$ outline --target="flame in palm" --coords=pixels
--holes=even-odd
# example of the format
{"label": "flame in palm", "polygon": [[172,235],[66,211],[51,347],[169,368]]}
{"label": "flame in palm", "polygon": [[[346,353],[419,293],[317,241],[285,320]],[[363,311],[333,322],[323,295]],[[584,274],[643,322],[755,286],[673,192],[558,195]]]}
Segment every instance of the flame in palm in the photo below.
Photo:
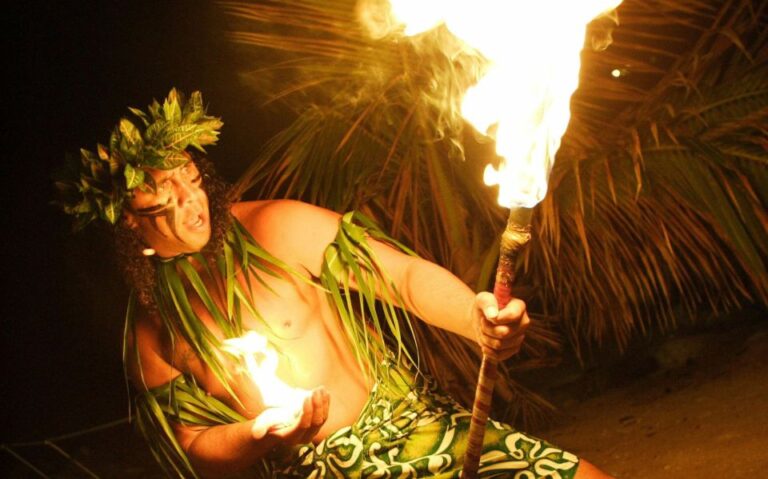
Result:
{"label": "flame in palm", "polygon": [[250,378],[257,387],[267,408],[279,408],[286,411],[286,417],[290,417],[300,412],[305,398],[309,395],[309,391],[288,385],[277,376],[277,370],[279,363],[277,352],[270,345],[265,337],[253,331],[249,331],[241,337],[231,338],[224,341],[222,349],[244,360],[245,370]]}

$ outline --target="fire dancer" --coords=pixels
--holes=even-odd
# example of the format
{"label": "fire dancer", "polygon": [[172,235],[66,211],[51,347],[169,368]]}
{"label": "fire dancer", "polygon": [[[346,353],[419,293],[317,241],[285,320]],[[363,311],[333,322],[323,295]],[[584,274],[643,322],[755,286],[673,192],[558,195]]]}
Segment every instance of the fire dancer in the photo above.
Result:
{"label": "fire dancer", "polygon": [[[358,214],[339,215],[304,203],[284,200],[231,203],[224,184],[215,174],[202,149],[216,142],[222,122],[206,114],[199,91],[186,100],[173,89],[162,104],[154,102],[146,112],[131,108],[134,119],[122,119],[105,146],[98,145],[95,153],[82,149],[80,161],[58,182],[63,210],[75,216],[79,228],[98,218],[111,225],[122,269],[133,290],[128,306],[124,352],[127,371],[136,389],[136,420],[156,457],[171,475],[220,477],[236,473],[280,477],[459,477],[471,414],[438,390],[419,368],[418,350],[413,344],[408,314],[477,342],[485,353],[502,361],[518,352],[529,320],[524,303],[515,298],[500,312],[492,293],[475,294],[445,269],[414,256]],[[479,473],[483,477],[608,477],[572,454],[496,421],[488,422]],[[287,414],[260,390],[260,378],[249,375],[239,356],[229,352],[225,341],[254,333],[266,338],[279,359],[275,379],[287,383],[286,394],[303,391],[301,399],[286,398]]]}

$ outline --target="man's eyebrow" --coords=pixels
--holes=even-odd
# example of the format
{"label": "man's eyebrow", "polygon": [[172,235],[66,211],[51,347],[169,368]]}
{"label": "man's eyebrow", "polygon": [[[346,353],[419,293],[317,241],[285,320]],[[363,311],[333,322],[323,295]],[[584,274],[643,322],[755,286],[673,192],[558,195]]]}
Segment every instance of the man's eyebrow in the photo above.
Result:
{"label": "man's eyebrow", "polygon": [[155,178],[155,182],[159,183],[174,176],[176,172],[177,171],[173,171],[167,172],[168,171],[158,174],[159,178]]}

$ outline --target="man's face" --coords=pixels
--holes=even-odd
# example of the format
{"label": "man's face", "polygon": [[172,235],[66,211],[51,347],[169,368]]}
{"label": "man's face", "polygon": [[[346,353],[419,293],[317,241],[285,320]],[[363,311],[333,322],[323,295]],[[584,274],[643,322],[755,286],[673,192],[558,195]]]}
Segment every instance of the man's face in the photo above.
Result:
{"label": "man's face", "polygon": [[137,231],[148,246],[154,249],[160,257],[171,257],[183,253],[193,253],[201,250],[209,241],[211,233],[208,198],[201,185],[202,181],[201,175],[193,161],[188,161],[185,165],[169,170],[148,170],[155,182],[157,188],[154,192],[135,190],[134,196],[130,200],[130,211],[126,211],[126,219],[129,225]]}

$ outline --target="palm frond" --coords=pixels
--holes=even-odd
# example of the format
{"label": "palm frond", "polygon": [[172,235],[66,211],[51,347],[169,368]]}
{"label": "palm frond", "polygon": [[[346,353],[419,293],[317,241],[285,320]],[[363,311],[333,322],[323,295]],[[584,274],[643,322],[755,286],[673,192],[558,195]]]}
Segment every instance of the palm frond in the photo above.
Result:
{"label": "palm frond", "polygon": [[[584,51],[581,86],[572,99],[573,114],[550,181],[550,193],[534,213],[535,240],[519,263],[521,286],[532,309],[559,321],[576,351],[611,342],[623,347],[635,336],[657,328],[672,330],[681,315],[693,315],[703,309],[730,310],[750,301],[768,305],[768,222],[765,205],[768,200],[768,92],[768,5],[756,0],[625,0],[617,12],[621,23],[613,32],[613,44],[604,52]],[[275,137],[240,180],[239,194],[257,184],[262,194],[302,199],[340,211],[360,209],[423,256],[436,261],[479,288],[488,288],[497,254],[497,238],[507,216],[480,180],[482,164],[495,161],[494,153],[449,113],[457,95],[482,72],[483,62],[463,55],[441,56],[423,37],[415,42],[368,38],[357,23],[354,0],[275,0],[255,4],[221,3],[238,23],[231,38],[260,57],[254,60],[254,74],[246,75],[267,100],[278,100],[296,113],[296,122]],[[458,339],[430,329],[416,330],[434,345],[431,366],[454,371],[447,380],[473,383],[478,353]],[[532,335],[533,343],[548,351],[558,348],[549,327]],[[451,33],[439,29],[429,35],[450,46]],[[534,364],[542,359],[528,356],[520,364]],[[609,73],[616,68],[622,73],[617,79]]]}

